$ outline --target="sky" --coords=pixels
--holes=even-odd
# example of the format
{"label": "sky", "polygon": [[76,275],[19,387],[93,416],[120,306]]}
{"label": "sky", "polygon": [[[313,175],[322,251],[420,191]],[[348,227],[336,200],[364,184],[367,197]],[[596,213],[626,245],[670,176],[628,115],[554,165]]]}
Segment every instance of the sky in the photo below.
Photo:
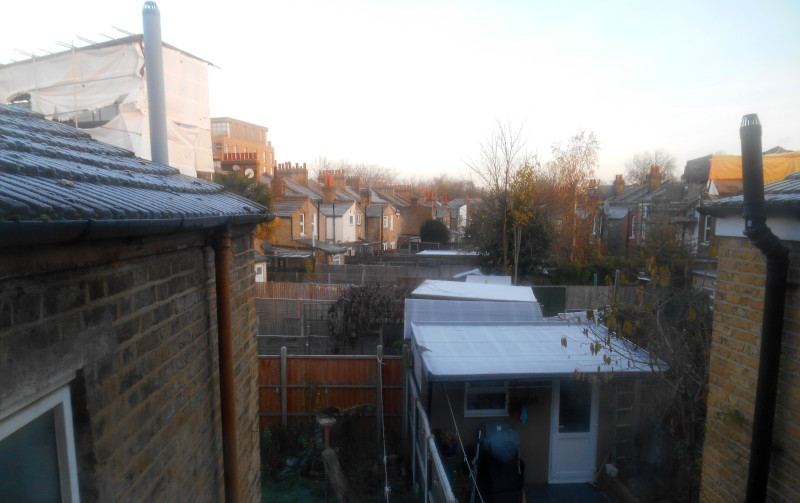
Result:
{"label": "sky", "polygon": [[[417,0],[274,0],[209,2],[159,0],[164,41],[217,65],[209,68],[211,117],[228,116],[268,127],[278,162],[313,162],[320,156],[392,167],[404,178],[426,179],[443,173],[456,178],[469,175],[467,163],[478,159],[480,145],[500,122],[521,129],[528,152],[547,162],[553,143],[564,143],[580,129],[594,131],[600,143],[598,176],[610,181],[636,153],[664,149],[676,158],[679,173],[687,160],[713,153],[740,154],[738,129],[743,115],[757,112],[763,126],[763,146],[800,149],[800,1],[655,1]],[[79,37],[98,42],[125,35],[115,28],[141,34],[143,0],[28,1],[25,12],[0,30],[0,64],[26,58],[17,51],[40,54],[63,50],[56,41],[86,45]]]}

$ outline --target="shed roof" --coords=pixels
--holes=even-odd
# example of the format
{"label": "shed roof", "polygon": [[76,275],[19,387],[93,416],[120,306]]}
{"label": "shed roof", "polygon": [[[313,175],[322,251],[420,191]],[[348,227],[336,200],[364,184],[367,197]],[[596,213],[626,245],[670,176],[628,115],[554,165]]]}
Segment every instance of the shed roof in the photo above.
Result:
{"label": "shed roof", "polygon": [[[536,379],[571,376],[577,373],[614,372],[624,374],[637,374],[666,369],[665,364],[656,361],[651,368],[649,353],[624,340],[613,340],[614,353],[591,351],[590,344],[594,341],[583,332],[585,327],[581,325],[556,322],[514,323],[451,323],[420,322],[412,324],[412,335],[416,344],[415,350],[421,359],[429,381],[442,381]],[[604,356],[610,356],[610,363],[604,362]]]}
{"label": "shed roof", "polygon": [[174,232],[183,229],[212,227],[232,223],[258,223],[268,218],[265,208],[245,198],[224,192],[221,185],[180,174],[178,170],[136,157],[129,151],[93,140],[89,135],[73,127],[44,119],[41,115],[11,106],[0,105],[0,198],[0,245],[13,245],[60,242],[84,239],[132,236]]}
{"label": "shed roof", "polygon": [[453,322],[457,323],[510,322],[532,322],[544,320],[541,309],[538,303],[521,302],[510,302],[470,301],[406,298],[405,303],[404,313],[405,326],[404,330],[405,338],[411,338],[411,324],[417,322]]}
{"label": "shed roof", "polygon": [[531,287],[489,284],[470,283],[454,281],[436,280],[426,280],[413,291],[412,296],[417,297],[447,299],[498,301],[505,302],[537,302]]}

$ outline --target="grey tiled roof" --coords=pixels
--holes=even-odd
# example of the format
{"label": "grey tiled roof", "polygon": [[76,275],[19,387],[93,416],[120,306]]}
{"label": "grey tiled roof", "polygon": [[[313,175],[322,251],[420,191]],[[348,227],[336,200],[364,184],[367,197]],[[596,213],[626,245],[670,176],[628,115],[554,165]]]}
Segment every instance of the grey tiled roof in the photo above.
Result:
{"label": "grey tiled roof", "polygon": [[274,214],[280,217],[286,217],[290,216],[305,203],[306,199],[277,199],[272,201],[272,205],[271,209]]}
{"label": "grey tiled roof", "polygon": [[333,205],[325,205],[323,204],[319,206],[319,211],[327,217],[341,217],[355,204],[351,201],[346,201],[338,202],[338,201]]}
{"label": "grey tiled roof", "polygon": [[[24,223],[26,232],[32,232],[31,223],[46,225],[44,232],[62,232],[62,239],[69,239],[67,228],[90,225],[94,228],[115,225],[116,229],[105,234],[121,235],[148,234],[156,226],[167,227],[178,222],[181,228],[214,226],[232,222],[258,222],[267,219],[265,208],[242,197],[224,192],[220,185],[180,174],[178,170],[136,157],[129,151],[93,140],[88,134],[72,127],[44,119],[41,115],[13,107],[0,105],[0,227],[0,234],[20,232]],[[59,238],[54,235],[48,240],[42,237],[37,242],[56,242]]]}
{"label": "grey tiled roof", "polygon": [[[800,171],[789,175],[783,180],[766,185],[764,189],[766,208],[769,213],[794,215],[800,218]],[[743,194],[711,201],[698,208],[698,212],[718,216],[740,214],[743,203]]]}

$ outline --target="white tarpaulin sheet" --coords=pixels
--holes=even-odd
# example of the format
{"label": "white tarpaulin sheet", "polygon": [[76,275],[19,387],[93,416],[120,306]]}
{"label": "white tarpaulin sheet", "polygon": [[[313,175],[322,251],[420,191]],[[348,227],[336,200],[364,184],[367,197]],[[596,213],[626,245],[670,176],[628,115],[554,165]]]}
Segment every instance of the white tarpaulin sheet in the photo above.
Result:
{"label": "white tarpaulin sheet", "polygon": [[[649,355],[639,348],[623,340],[614,341],[614,352],[602,349],[594,354],[589,346],[595,340],[584,334],[584,325],[557,322],[468,324],[421,322],[412,324],[412,336],[416,345],[415,351],[422,358],[429,381],[546,378],[573,374],[577,371],[584,373],[606,372],[629,373],[652,372]],[[607,364],[603,355],[611,356],[611,361]],[[659,370],[666,369],[662,364]]]}
{"label": "white tarpaulin sheet", "polygon": [[438,280],[426,280],[412,292],[412,296],[447,299],[500,301],[517,302],[537,302],[531,287],[472,283]]}
{"label": "white tarpaulin sheet", "polygon": [[[142,43],[138,38],[132,37],[118,42],[85,47],[53,55],[20,62],[0,67],[0,102],[5,103],[22,94],[30,94],[31,109],[51,119],[63,121],[74,120],[79,114],[117,105],[120,114],[101,126],[86,130],[93,138],[134,152],[137,156],[150,159],[150,147],[147,97]],[[170,165],[185,174],[195,176],[197,171],[213,171],[211,144],[208,87],[208,63],[165,45],[163,49],[169,157]]]}

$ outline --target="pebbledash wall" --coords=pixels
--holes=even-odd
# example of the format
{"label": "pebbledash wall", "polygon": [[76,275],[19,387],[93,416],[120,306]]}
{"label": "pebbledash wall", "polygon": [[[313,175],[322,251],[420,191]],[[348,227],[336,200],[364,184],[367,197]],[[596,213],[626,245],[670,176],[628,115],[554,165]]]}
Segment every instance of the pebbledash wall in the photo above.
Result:
{"label": "pebbledash wall", "polygon": [[[703,456],[701,501],[725,503],[743,501],[747,482],[760,342],[766,269],[764,255],[740,234],[745,226],[740,218],[728,217],[717,221],[719,256],[709,383],[707,425]],[[800,281],[800,245],[795,220],[786,227],[770,218],[767,222],[790,250],[789,288],[787,292],[782,351],[780,366],[779,383],[767,501],[800,501],[800,461],[796,455],[800,450],[800,297],[797,286]]]}
{"label": "pebbledash wall", "polygon": [[[167,236],[41,247],[23,255],[0,249],[0,411],[18,408],[59,387],[68,386],[71,393],[80,501],[220,501],[224,499],[214,261],[214,252],[203,232]],[[260,502],[256,328],[252,258],[252,227],[234,229],[232,292],[239,462],[243,501]]]}

